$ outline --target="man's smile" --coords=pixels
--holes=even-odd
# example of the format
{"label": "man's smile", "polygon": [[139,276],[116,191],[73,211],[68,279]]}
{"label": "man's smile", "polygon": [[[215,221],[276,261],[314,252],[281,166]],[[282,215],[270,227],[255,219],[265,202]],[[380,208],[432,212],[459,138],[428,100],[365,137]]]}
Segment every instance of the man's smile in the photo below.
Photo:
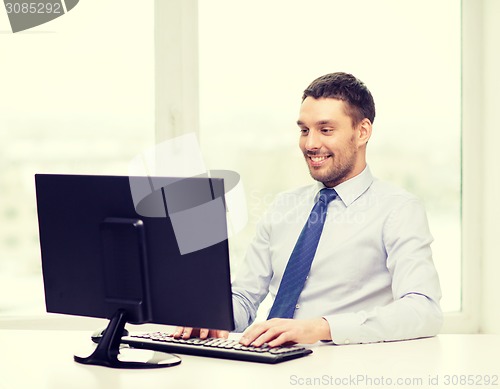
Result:
{"label": "man's smile", "polygon": [[314,167],[319,167],[323,165],[331,156],[332,155],[321,155],[323,156],[315,155],[307,155],[307,157],[309,160],[310,165]]}

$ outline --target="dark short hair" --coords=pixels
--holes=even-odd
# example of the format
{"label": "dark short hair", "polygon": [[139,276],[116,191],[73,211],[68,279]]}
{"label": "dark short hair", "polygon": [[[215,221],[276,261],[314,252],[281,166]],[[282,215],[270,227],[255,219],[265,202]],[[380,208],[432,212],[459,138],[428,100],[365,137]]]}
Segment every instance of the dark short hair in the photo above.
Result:
{"label": "dark short hair", "polygon": [[346,102],[346,114],[351,117],[354,126],[366,118],[373,123],[375,116],[375,104],[371,93],[364,83],[351,74],[341,72],[337,72],[324,75],[314,80],[303,92],[302,102],[308,97],[312,97],[316,99],[323,98],[333,98]]}

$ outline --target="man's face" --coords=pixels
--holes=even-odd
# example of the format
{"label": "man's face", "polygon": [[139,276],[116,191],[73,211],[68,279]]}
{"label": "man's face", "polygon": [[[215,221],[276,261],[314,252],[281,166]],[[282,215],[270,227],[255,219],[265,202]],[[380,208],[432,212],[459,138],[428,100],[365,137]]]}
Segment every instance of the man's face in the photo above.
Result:
{"label": "man's face", "polygon": [[[301,131],[299,145],[303,153],[311,175],[314,179],[323,183],[328,187],[333,187],[360,173],[365,168],[365,146],[368,139],[363,134],[363,124],[353,127],[351,118],[346,114],[344,102],[338,99],[328,98],[315,99],[308,96],[302,103],[297,123]],[[366,121],[362,122],[366,125]]]}

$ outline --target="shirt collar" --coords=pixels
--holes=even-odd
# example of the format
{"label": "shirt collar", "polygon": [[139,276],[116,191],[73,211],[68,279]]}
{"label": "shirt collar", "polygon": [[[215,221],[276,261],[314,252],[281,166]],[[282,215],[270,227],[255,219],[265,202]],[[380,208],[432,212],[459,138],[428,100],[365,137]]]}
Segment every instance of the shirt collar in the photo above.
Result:
{"label": "shirt collar", "polygon": [[[333,188],[337,192],[338,196],[342,201],[347,208],[370,187],[374,179],[368,166],[368,164],[361,173],[354,177],[340,184]],[[318,191],[326,187],[323,184],[319,182],[317,184],[317,189]]]}

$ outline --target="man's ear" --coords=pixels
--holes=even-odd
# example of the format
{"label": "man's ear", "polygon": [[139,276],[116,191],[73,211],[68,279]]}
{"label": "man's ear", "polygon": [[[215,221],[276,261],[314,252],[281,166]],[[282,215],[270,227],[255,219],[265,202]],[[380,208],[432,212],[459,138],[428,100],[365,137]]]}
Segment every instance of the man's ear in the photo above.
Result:
{"label": "man's ear", "polygon": [[372,124],[370,120],[366,118],[364,118],[358,125],[358,146],[362,146],[367,144],[371,136],[372,132]]}

